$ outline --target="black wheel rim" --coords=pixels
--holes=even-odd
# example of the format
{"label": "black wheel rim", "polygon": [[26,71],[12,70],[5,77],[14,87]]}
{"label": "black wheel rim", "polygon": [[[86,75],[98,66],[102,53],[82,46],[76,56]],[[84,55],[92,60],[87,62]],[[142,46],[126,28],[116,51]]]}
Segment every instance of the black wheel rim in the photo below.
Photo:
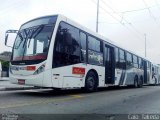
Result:
{"label": "black wheel rim", "polygon": [[94,88],[94,78],[90,77],[88,79],[88,88],[91,90],[95,89]]}
{"label": "black wheel rim", "polygon": [[135,87],[138,87],[138,83],[139,82],[135,81]]}

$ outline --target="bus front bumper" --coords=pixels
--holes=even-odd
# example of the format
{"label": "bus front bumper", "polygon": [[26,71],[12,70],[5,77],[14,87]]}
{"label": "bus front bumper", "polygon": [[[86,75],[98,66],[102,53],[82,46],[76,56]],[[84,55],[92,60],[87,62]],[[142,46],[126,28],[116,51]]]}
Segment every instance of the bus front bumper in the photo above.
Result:
{"label": "bus front bumper", "polygon": [[19,75],[14,75],[10,74],[9,76],[10,82],[14,84],[25,85],[33,86],[42,87],[43,85],[42,81],[43,82],[44,75],[43,74],[35,75],[29,75],[25,76]]}

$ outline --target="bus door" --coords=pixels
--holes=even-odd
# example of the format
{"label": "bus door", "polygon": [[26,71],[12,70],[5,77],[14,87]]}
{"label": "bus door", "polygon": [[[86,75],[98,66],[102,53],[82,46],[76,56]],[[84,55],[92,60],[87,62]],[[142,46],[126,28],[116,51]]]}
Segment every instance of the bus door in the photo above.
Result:
{"label": "bus door", "polygon": [[144,84],[147,84],[147,80],[148,82],[147,77],[148,79],[147,74],[147,61],[144,61]]}
{"label": "bus door", "polygon": [[114,80],[115,76],[114,78],[115,74],[115,61],[114,52],[114,48],[110,46],[106,45],[105,46],[105,52],[104,56],[105,60],[105,84],[114,84],[115,82]]}

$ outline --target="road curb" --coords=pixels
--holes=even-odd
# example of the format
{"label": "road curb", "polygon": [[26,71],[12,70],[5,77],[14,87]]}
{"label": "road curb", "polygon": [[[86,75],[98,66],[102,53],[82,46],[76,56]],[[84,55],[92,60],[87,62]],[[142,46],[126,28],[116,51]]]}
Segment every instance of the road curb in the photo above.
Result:
{"label": "road curb", "polygon": [[9,81],[9,79],[0,79],[0,81]]}
{"label": "road curb", "polygon": [[5,89],[5,87],[0,87],[0,91],[4,91]]}
{"label": "road curb", "polygon": [[34,89],[38,89],[34,87],[13,87],[5,88],[7,87],[2,87],[1,89],[0,87],[0,91],[8,91],[21,90],[25,90]]}

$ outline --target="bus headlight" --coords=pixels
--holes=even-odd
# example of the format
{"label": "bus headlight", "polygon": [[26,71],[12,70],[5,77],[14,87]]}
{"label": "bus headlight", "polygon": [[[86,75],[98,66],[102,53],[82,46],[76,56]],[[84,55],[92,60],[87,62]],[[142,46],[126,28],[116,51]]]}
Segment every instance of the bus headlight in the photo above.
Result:
{"label": "bus headlight", "polygon": [[38,68],[34,73],[34,75],[40,74],[40,73],[44,71],[45,67],[45,64],[44,64]]}

